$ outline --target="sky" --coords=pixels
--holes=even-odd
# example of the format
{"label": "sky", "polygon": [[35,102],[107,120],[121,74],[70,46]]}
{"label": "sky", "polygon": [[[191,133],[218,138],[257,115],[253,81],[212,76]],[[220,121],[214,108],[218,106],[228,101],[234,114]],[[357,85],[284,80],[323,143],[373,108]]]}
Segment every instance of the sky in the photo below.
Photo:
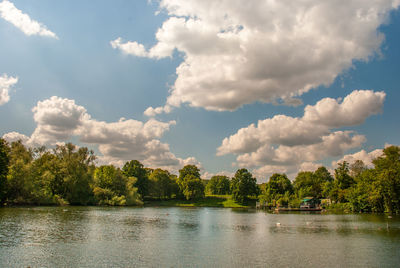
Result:
{"label": "sky", "polygon": [[264,182],[274,173],[286,173],[292,180],[299,171],[312,171],[322,165],[332,170],[342,161],[352,162],[359,159],[369,166],[386,145],[400,145],[399,115],[400,111],[400,21],[399,0],[300,1],[242,0],[166,0],[155,1],[139,0],[82,0],[78,1],[62,0],[0,0],[0,135],[10,142],[20,139],[29,147],[45,145],[49,148],[67,141],[96,151],[98,164],[111,164],[122,166],[126,161],[137,159],[147,167],[167,169],[175,173],[186,164],[194,164],[200,167],[204,179],[217,174],[232,176],[238,168],[248,168],[260,182]]}

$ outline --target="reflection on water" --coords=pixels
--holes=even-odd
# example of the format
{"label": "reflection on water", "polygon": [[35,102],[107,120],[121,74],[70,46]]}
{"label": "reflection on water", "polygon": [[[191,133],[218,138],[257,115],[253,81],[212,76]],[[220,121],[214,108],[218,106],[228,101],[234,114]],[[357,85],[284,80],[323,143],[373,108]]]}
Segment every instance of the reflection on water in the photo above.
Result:
{"label": "reflection on water", "polygon": [[395,216],[363,214],[349,215],[287,213],[281,214],[270,214],[262,211],[202,208],[112,208],[86,207],[39,207],[35,208],[0,208],[0,267],[41,266],[50,267],[59,266],[63,267],[90,266],[100,267],[119,266],[208,266],[214,267],[239,266],[261,266],[288,267],[295,266],[340,267],[347,266],[370,267],[396,267],[400,262],[400,217]]}

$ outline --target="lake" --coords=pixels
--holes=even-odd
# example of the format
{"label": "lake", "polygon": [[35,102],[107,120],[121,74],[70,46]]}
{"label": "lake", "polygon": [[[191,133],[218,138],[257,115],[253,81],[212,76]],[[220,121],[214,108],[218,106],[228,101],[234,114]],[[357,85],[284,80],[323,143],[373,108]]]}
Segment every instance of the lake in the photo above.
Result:
{"label": "lake", "polygon": [[400,267],[400,217],[396,216],[365,214],[336,215],[332,214],[272,214],[264,211],[217,208],[159,208],[153,207],[133,208],[83,207],[42,207],[24,208],[0,208],[0,267],[131,267],[135,266],[160,267],[336,267]]}

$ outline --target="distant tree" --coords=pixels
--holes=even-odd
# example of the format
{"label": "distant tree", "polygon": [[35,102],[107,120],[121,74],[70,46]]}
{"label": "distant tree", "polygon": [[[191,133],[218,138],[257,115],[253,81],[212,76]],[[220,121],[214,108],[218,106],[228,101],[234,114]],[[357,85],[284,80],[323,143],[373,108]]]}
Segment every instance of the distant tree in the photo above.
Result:
{"label": "distant tree", "polygon": [[230,194],[230,181],[228,177],[226,176],[213,176],[207,184],[206,188],[206,192],[210,193],[208,194],[212,194],[223,195]]}
{"label": "distant tree", "polygon": [[63,189],[62,198],[66,200],[69,204],[84,205],[89,204],[93,198],[93,193],[90,186],[92,182],[92,169],[93,171],[95,157],[93,151],[89,150],[85,147],[80,147],[79,149],[74,145],[70,143],[64,145],[59,145],[55,148],[54,153],[59,160],[61,168],[60,175],[63,179],[62,187]]}
{"label": "distant tree", "polygon": [[130,161],[125,163],[125,164],[122,169],[124,173],[127,177],[135,177],[137,180],[135,185],[138,189],[138,193],[144,198],[148,193],[149,187],[148,172],[144,167],[142,163],[141,163],[137,160],[132,160]]}
{"label": "distant tree", "polygon": [[156,197],[161,199],[162,198],[171,198],[175,190],[176,192],[176,186],[177,188],[176,182],[169,172],[165,170],[159,169],[154,169],[149,176],[149,184],[150,182],[149,192],[150,196]]}
{"label": "distant tree", "polygon": [[383,150],[383,155],[374,160],[373,161],[379,182],[379,184],[381,191],[381,195],[384,201],[385,209],[388,212],[400,212],[400,147],[394,146],[389,146]]}
{"label": "distant tree", "polygon": [[280,205],[286,205],[290,202],[290,197],[293,193],[293,187],[290,181],[285,174],[274,173],[269,179],[268,183],[266,184],[264,189],[259,197],[260,201],[273,205],[279,204]]}
{"label": "distant tree", "polygon": [[338,184],[338,187],[342,190],[344,190],[352,186],[355,182],[353,178],[350,175],[349,163],[345,161],[338,163],[338,167],[335,170],[335,178]]}
{"label": "distant tree", "polygon": [[327,167],[321,166],[314,172],[314,174],[316,177],[321,183],[332,182],[334,179],[330,173],[326,168]]}
{"label": "distant tree", "polygon": [[183,195],[187,200],[192,199],[203,197],[204,197],[204,191],[205,187],[201,179],[200,178],[200,172],[198,168],[194,165],[187,165],[180,169],[179,172],[179,176],[177,182],[179,186],[180,191],[180,195]]}
{"label": "distant tree", "polygon": [[9,168],[7,178],[7,199],[9,203],[27,203],[30,198],[31,182],[32,181],[31,176],[30,166],[33,159],[32,155],[32,151],[27,149],[22,143],[21,141],[17,141],[11,143],[9,155]]}
{"label": "distant tree", "polygon": [[192,175],[197,178],[200,178],[200,171],[198,167],[194,165],[186,165],[181,169],[179,171],[179,180],[181,180],[188,175]]}
{"label": "distant tree", "polygon": [[257,181],[247,169],[238,169],[231,181],[231,190],[233,199],[238,202],[242,203],[251,195],[257,195],[258,191],[258,188],[256,183]]}
{"label": "distant tree", "polygon": [[183,194],[187,200],[196,199],[204,197],[204,185],[200,179],[191,174],[189,174],[184,177],[182,184],[183,184],[182,190],[183,188]]}
{"label": "distant tree", "polygon": [[96,202],[101,205],[112,205],[117,206],[130,205],[141,204],[140,197],[137,193],[137,188],[133,187],[136,181],[136,178],[130,177],[131,178],[126,177],[120,169],[110,165],[105,166],[101,166],[97,168],[94,173],[94,187],[93,191]]}
{"label": "distant tree", "polygon": [[7,143],[4,139],[0,138],[0,205],[2,205],[6,198],[7,182],[7,178],[9,162],[9,148]]}
{"label": "distant tree", "polygon": [[364,171],[368,168],[367,167],[362,160],[357,160],[349,166],[350,172],[350,176],[354,178],[355,179]]}

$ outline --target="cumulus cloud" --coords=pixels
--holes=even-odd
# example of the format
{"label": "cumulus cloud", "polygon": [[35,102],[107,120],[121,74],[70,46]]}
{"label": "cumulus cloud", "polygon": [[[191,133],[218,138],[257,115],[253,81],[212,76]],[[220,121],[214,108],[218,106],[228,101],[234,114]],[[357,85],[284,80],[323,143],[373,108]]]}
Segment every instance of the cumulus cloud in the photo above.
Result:
{"label": "cumulus cloud", "polygon": [[18,82],[18,78],[16,77],[10,77],[5,74],[4,73],[1,77],[0,75],[0,105],[2,105],[6,103],[10,100],[9,92],[10,88]]}
{"label": "cumulus cloud", "polygon": [[28,15],[24,13],[20,10],[16,8],[14,4],[7,0],[3,0],[0,4],[0,16],[5,20],[9,22],[19,29],[25,34],[29,36],[34,35],[49,37],[53,38],[58,39],[57,35],[51,31],[44,25],[32,19]]}
{"label": "cumulus cloud", "polygon": [[372,161],[383,154],[383,150],[381,149],[377,149],[370,152],[365,151],[367,150],[362,150],[353,154],[348,154],[344,156],[340,159],[332,162],[332,167],[336,168],[338,165],[338,163],[340,163],[344,161],[348,162],[350,164],[354,163],[357,160],[361,160],[366,165],[370,167],[372,167],[373,166]]}
{"label": "cumulus cloud", "polygon": [[186,164],[201,165],[193,156],[185,159],[176,157],[170,150],[169,145],[159,140],[165,132],[169,130],[171,126],[175,125],[175,121],[163,122],[151,119],[146,122],[142,122],[137,120],[121,118],[119,121],[110,123],[93,119],[84,107],[76,104],[74,100],[54,96],[46,100],[38,102],[36,106],[32,109],[37,126],[30,138],[16,132],[4,134],[4,138],[11,141],[21,139],[27,144],[31,146],[44,145],[52,145],[69,140],[73,137],[77,137],[82,143],[98,146],[100,153],[99,162],[103,164],[115,164],[119,166],[132,159],[137,159],[147,166],[164,168],[174,172]]}
{"label": "cumulus cloud", "polygon": [[365,137],[350,131],[331,131],[335,128],[360,124],[368,117],[381,111],[385,97],[385,92],[374,92],[370,90],[355,90],[341,101],[328,98],[322,99],[313,106],[309,105],[305,108],[303,117],[293,117],[282,115],[277,115],[273,117],[258,121],[257,125],[253,124],[239,130],[234,134],[224,139],[221,145],[217,150],[217,155],[233,154],[237,155],[237,166],[254,167],[257,173],[273,171],[294,172],[326,157],[342,157],[348,150],[359,147],[366,141]]}
{"label": "cumulus cloud", "polygon": [[29,137],[23,134],[21,134],[17,132],[10,132],[5,134],[1,137],[4,139],[8,142],[11,143],[16,141],[20,141],[24,144],[27,145],[28,140],[29,142]]}
{"label": "cumulus cloud", "polygon": [[[167,13],[169,17],[158,30],[155,36],[157,43],[149,49],[135,41],[124,42],[119,38],[111,42],[112,47],[126,54],[157,59],[173,56],[175,49],[183,54],[183,61],[176,69],[177,78],[171,89],[166,105],[177,106],[187,102],[192,106],[218,111],[233,110],[241,106],[255,101],[268,102],[281,102],[290,105],[300,105],[302,100],[294,98],[318,86],[331,84],[342,71],[352,67],[354,60],[366,61],[379,52],[385,36],[379,30],[380,25],[387,22],[390,11],[398,7],[400,3],[396,0],[374,0],[367,3],[362,0],[349,0],[344,6],[343,1],[272,1],[254,0],[244,5],[242,0],[217,0],[209,1],[187,0],[161,0],[159,8]],[[154,110],[161,112],[169,112],[159,107],[149,111],[148,115],[154,115]]]}

